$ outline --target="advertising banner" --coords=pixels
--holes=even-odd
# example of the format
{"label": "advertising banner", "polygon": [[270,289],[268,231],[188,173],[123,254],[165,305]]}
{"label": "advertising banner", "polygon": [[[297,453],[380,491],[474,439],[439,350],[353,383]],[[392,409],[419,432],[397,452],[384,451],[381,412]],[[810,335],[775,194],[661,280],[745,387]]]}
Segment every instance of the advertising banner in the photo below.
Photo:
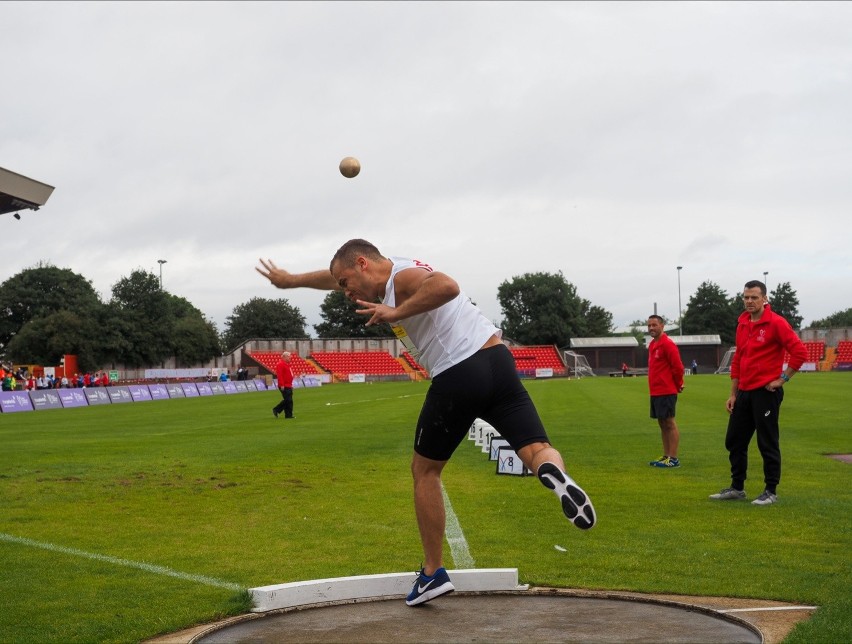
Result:
{"label": "advertising banner", "polygon": [[34,409],[39,410],[61,408],[62,406],[58,393],[53,390],[37,390],[35,391],[30,391],[29,394]]}
{"label": "advertising banner", "polygon": [[152,399],[149,389],[147,385],[141,385],[136,384],[132,385],[128,385],[128,389],[134,402],[147,401],[151,401]]}
{"label": "advertising banner", "polygon": [[234,381],[226,381],[221,383],[226,394],[232,394],[237,393]]}
{"label": "advertising banner", "polygon": [[183,390],[184,394],[187,398],[194,397],[198,397],[199,393],[197,387],[195,383],[181,383],[181,387]]}
{"label": "advertising banner", "polygon": [[309,387],[320,387],[322,383],[320,376],[303,375],[298,377],[294,379],[294,388]]}
{"label": "advertising banner", "polygon": [[57,390],[63,407],[66,408],[88,406],[88,402],[83,389],[61,389]]}
{"label": "advertising banner", "polygon": [[170,398],[181,398],[185,397],[184,391],[181,385],[176,383],[172,383],[165,385]]}
{"label": "advertising banner", "polygon": [[224,395],[225,391],[223,386],[221,382],[217,381],[209,383],[211,389],[214,395]]}
{"label": "advertising banner", "polygon": [[87,400],[89,405],[106,404],[111,404],[110,396],[109,395],[105,388],[98,387],[94,388],[88,388],[84,389]]}
{"label": "advertising banner", "polygon": [[167,399],[170,397],[166,385],[162,384],[155,384],[147,386],[151,395],[152,400],[158,400]]}
{"label": "advertising banner", "polygon": [[2,391],[0,394],[0,410],[4,413],[9,413],[33,410],[32,402],[29,396],[26,392],[14,392]]}
{"label": "advertising banner", "polygon": [[201,383],[197,383],[196,387],[200,396],[213,396],[213,391],[209,383],[203,382]]}
{"label": "advertising banner", "polygon": [[110,399],[113,404],[124,403],[128,403],[134,401],[127,386],[110,386],[106,388],[109,395]]}

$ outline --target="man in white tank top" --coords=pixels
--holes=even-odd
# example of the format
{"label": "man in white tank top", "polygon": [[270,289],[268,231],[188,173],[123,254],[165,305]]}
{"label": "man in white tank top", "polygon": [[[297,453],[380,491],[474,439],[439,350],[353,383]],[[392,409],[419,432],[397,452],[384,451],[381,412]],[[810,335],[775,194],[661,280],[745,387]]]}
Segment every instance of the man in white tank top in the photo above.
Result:
{"label": "man in white tank top", "polygon": [[476,417],[490,423],[511,445],[523,462],[560,500],[564,515],[580,529],[589,529],[597,522],[593,506],[585,492],[567,475],[561,454],[552,447],[534,406],[518,376],[513,358],[501,341],[501,332],[476,308],[452,278],[417,260],[383,256],[372,243],[356,238],[345,243],[333,257],[329,268],[295,275],[277,267],[271,260],[261,260],[257,271],[278,288],[306,287],[327,290],[340,290],[356,304],[367,325],[388,323],[400,340],[433,377],[416,429],[412,468],[416,514],[424,552],[424,565],[406,601],[409,606],[418,605],[455,589],[442,563],[445,514],[441,484],[441,471]]}

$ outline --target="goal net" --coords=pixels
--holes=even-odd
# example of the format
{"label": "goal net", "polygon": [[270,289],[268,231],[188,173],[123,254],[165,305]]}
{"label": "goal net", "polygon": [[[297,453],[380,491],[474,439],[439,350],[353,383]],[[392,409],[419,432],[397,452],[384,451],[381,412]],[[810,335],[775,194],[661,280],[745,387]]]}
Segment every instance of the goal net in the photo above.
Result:
{"label": "goal net", "polygon": [[723,357],[720,366],[716,369],[715,374],[726,374],[730,373],[731,369],[731,363],[733,356],[735,352],[735,347],[730,347],[727,351]]}
{"label": "goal net", "polygon": [[565,351],[564,355],[566,366],[568,370],[568,376],[580,378],[584,376],[594,376],[596,375],[590,366],[585,356],[576,353],[572,351]]}

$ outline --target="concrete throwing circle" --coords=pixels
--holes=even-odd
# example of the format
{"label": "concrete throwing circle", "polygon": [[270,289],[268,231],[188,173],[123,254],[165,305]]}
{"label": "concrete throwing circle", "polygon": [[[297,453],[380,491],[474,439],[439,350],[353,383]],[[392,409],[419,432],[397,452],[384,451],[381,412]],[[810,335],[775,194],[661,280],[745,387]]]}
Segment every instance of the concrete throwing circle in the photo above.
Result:
{"label": "concrete throwing circle", "polygon": [[441,643],[458,642],[606,642],[761,643],[762,635],[740,620],[683,605],[623,599],[501,593],[497,594],[451,594],[418,607],[409,607],[400,599],[345,603],[272,612],[203,633],[192,641],[205,644],[301,642]]}

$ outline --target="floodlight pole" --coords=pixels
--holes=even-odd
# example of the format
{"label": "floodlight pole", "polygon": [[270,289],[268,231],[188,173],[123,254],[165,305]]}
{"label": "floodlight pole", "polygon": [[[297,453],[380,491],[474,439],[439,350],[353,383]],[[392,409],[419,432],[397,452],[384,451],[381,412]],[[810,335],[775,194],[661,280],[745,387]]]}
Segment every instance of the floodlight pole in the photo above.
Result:
{"label": "floodlight pole", "polygon": [[163,286],[162,281],[162,268],[163,264],[167,263],[167,260],[162,259],[158,259],[160,260],[157,260],[159,264],[159,283],[160,289],[161,291]]}
{"label": "floodlight pole", "polygon": [[763,273],[764,279],[764,283],[768,292],[768,271],[764,271]]}
{"label": "floodlight pole", "polygon": [[678,276],[678,299],[679,321],[679,335],[683,336],[682,319],[681,290],[681,274],[682,266],[677,266]]}

